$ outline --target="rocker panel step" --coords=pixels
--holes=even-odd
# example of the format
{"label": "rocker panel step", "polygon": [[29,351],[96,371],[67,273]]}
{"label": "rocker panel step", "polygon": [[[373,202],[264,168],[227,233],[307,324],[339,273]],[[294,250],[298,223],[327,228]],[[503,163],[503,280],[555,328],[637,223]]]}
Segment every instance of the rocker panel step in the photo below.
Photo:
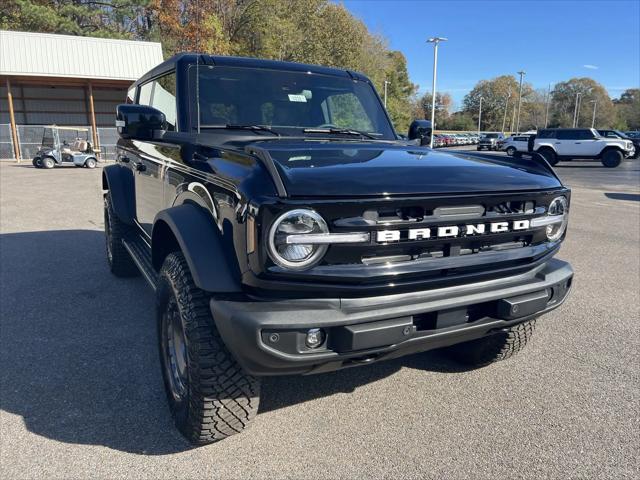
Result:
{"label": "rocker panel step", "polygon": [[122,241],[125,248],[129,253],[142,274],[154,291],[156,290],[159,277],[158,274],[153,267],[150,247],[146,243],[141,237],[133,237],[131,238],[123,239]]}

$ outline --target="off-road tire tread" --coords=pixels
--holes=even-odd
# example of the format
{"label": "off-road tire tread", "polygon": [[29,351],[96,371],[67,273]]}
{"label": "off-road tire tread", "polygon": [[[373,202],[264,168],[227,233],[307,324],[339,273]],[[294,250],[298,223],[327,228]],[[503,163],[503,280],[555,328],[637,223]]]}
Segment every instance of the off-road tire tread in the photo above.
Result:
{"label": "off-road tire tread", "polygon": [[[106,241],[111,241],[112,260],[109,264],[111,272],[116,276],[121,277],[134,277],[140,275],[140,271],[128,252],[123,245],[122,240],[131,234],[131,227],[122,222],[116,215],[113,209],[110,194],[105,194],[105,213],[109,216],[111,227],[111,239],[106,238]],[[105,222],[108,220],[105,217]]]}
{"label": "off-road tire tread", "polygon": [[488,365],[495,362],[508,359],[522,350],[531,338],[535,329],[536,320],[532,319],[509,328],[505,330],[490,336],[448,347],[447,351],[454,360],[464,364],[480,367]]}
{"label": "off-road tire tread", "polygon": [[[206,444],[218,441],[245,430],[258,412],[260,384],[258,380],[245,372],[227,349],[218,332],[210,311],[209,304],[210,295],[196,287],[184,256],[178,252],[167,255],[161,270],[158,291],[158,300],[172,291],[184,323],[187,341],[188,367],[188,412],[186,418],[182,421],[175,415],[176,425],[183,435],[193,444]],[[162,304],[158,301],[158,325],[161,329]]]}
{"label": "off-road tire tread", "polygon": [[[605,167],[610,168],[616,168],[621,164],[624,159],[624,154],[616,149],[608,149],[603,152],[601,156],[601,162]],[[615,154],[615,158],[613,157]]]}

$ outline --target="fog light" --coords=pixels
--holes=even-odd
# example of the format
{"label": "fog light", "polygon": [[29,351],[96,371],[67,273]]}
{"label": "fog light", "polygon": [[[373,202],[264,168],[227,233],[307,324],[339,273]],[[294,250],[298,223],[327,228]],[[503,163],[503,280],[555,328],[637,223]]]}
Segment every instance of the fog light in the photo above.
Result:
{"label": "fog light", "polygon": [[305,342],[308,347],[313,349],[318,347],[324,343],[325,337],[323,330],[316,328],[310,329],[307,333]]}

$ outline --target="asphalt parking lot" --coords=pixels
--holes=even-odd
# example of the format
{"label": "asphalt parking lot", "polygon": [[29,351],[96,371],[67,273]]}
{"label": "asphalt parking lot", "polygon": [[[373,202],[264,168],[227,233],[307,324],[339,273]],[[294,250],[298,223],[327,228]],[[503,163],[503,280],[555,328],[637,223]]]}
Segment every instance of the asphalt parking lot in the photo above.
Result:
{"label": "asphalt parking lot", "polygon": [[568,239],[559,256],[571,262],[576,272],[572,296],[564,306],[540,320],[532,343],[517,357],[482,369],[465,370],[435,352],[320,376],[271,378],[264,383],[260,413],[248,431],[217,444],[191,449],[172,427],[164,395],[156,349],[152,293],[142,278],[122,280],[110,276],[104,254],[100,170],[57,168],[48,172],[25,165],[0,163],[0,445],[1,478],[405,478],[497,479],[501,478],[639,478],[640,469],[640,160],[610,170],[587,162],[561,163],[556,170],[573,191]]}

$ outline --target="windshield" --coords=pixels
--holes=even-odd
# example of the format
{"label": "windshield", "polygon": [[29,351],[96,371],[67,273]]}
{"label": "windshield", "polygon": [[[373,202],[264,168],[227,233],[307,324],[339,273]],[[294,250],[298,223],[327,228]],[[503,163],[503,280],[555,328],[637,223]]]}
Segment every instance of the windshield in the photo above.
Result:
{"label": "windshield", "polygon": [[[283,135],[300,135],[307,134],[315,136],[324,132],[304,132],[304,129],[343,129],[360,131],[381,139],[395,139],[395,135],[380,102],[371,85],[366,82],[338,76],[257,68],[221,67],[199,67],[199,97],[200,128],[219,132],[221,126],[266,126]],[[197,109],[192,110],[192,125],[197,128]],[[190,70],[191,82],[195,84],[196,66],[192,66]]]}
{"label": "windshield", "polygon": [[483,138],[490,138],[488,139],[495,138],[499,138],[499,135],[496,133],[488,133],[483,135]]}

